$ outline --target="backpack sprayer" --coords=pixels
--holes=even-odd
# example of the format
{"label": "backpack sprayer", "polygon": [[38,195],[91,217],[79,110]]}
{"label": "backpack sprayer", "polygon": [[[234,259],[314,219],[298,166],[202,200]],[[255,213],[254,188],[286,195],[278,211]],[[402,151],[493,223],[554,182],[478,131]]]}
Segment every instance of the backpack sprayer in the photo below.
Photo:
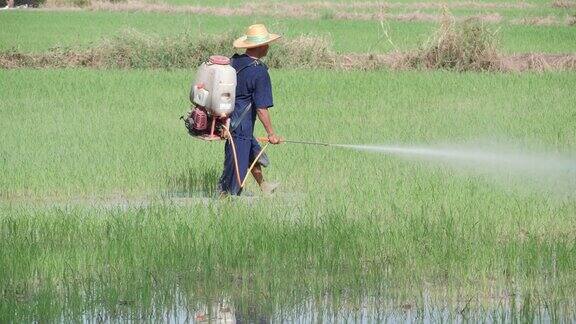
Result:
{"label": "backpack sprayer", "polygon": [[233,112],[234,107],[236,84],[236,70],[230,64],[230,59],[224,56],[215,55],[210,57],[208,61],[201,64],[198,70],[196,79],[193,84],[190,93],[190,99],[193,104],[193,108],[188,113],[184,119],[186,127],[190,135],[198,139],[210,141],[223,139],[227,137],[230,123],[229,115]]}
{"label": "backpack sprayer", "polygon": [[[236,150],[233,138],[231,135],[230,116],[234,110],[237,79],[237,72],[230,64],[230,59],[224,56],[214,55],[209,57],[208,61],[201,64],[198,70],[197,75],[190,92],[190,100],[193,106],[186,115],[181,117],[184,121],[189,134],[195,138],[206,141],[229,140],[232,150],[237,181],[244,187],[246,180],[252,169],[269,144],[267,138],[263,137],[256,139],[266,144],[252,163],[243,180],[240,179]],[[333,146],[332,144],[325,143],[283,140],[281,142],[312,145]]]}

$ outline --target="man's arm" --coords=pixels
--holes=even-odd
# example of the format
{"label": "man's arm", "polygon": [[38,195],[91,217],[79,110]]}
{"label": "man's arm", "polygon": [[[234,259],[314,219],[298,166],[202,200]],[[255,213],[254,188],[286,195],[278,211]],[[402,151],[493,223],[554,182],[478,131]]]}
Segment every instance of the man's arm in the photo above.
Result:
{"label": "man's arm", "polygon": [[280,142],[280,138],[275,135],[274,132],[271,121],[269,113],[267,108],[259,108],[256,110],[259,119],[262,123],[267,133],[269,142],[272,144],[279,144]]}

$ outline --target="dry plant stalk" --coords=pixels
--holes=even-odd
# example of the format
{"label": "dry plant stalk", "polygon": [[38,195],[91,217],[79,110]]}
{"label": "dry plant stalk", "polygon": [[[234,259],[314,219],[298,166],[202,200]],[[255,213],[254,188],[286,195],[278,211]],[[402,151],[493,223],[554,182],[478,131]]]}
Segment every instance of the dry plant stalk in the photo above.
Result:
{"label": "dry plant stalk", "polygon": [[564,0],[556,0],[552,2],[552,7],[556,8],[560,8],[567,9],[576,8],[576,1]]}
{"label": "dry plant stalk", "polygon": [[513,24],[522,25],[545,26],[551,26],[560,25],[563,23],[559,21],[553,16],[548,16],[546,17],[523,17],[525,18],[511,20],[512,25]]}

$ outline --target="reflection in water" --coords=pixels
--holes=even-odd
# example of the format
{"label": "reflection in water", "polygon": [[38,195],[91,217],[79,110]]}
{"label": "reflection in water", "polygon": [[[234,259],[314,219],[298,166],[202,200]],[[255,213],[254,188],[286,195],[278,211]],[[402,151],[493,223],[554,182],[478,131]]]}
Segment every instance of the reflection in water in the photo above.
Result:
{"label": "reflection in water", "polygon": [[[436,307],[425,302],[420,305],[402,304],[392,301],[385,301],[379,304],[373,300],[355,306],[349,305],[341,305],[337,307],[329,304],[319,304],[311,300],[289,309],[280,308],[271,314],[259,313],[260,305],[247,305],[239,302],[242,308],[234,306],[229,299],[225,299],[196,307],[192,315],[187,308],[179,308],[168,312],[161,318],[164,322],[177,323],[267,323],[274,322],[321,323],[340,323],[344,322],[359,323],[392,322],[421,322],[425,323],[448,322],[461,322],[465,321],[478,322],[574,322],[575,318],[573,310],[573,300],[568,307],[553,307],[549,304],[536,307],[519,304],[521,297],[515,296],[513,300],[491,307],[476,305],[470,305],[469,301],[457,306]],[[159,320],[153,317],[146,320]],[[386,305],[396,305],[396,307],[390,307]]]}
{"label": "reflection in water", "polygon": [[200,309],[195,312],[194,317],[195,322],[202,323],[228,323],[232,324],[242,321],[237,321],[235,313],[234,307],[226,301],[225,300],[200,307]]}
{"label": "reflection in water", "polygon": [[213,168],[201,169],[203,168],[189,168],[176,175],[167,175],[166,188],[168,196],[187,197],[205,197],[212,198],[217,197],[217,185],[220,174],[220,171]]}

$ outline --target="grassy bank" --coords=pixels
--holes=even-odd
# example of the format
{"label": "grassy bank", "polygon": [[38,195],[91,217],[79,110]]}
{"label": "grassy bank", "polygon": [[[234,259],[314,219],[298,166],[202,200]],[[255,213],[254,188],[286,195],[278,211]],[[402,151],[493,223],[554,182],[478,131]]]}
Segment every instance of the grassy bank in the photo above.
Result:
{"label": "grassy bank", "polygon": [[[558,318],[571,319],[576,262],[575,203],[571,192],[557,191],[557,184],[535,185],[531,179],[472,172],[449,166],[377,154],[285,144],[269,148],[272,165],[265,175],[283,184],[275,199],[210,200],[222,160],[222,143],[204,143],[189,138],[178,118],[187,108],[187,91],[195,71],[0,70],[0,116],[0,245],[1,314],[7,319],[51,319],[66,316],[151,316],[177,305],[193,312],[199,303],[224,297],[261,315],[305,306],[307,301],[353,309],[371,297],[397,312],[406,307],[421,311],[427,298],[437,307],[447,307],[457,314],[471,299],[470,311],[517,304],[520,310],[551,306]],[[469,144],[479,141],[509,145],[529,151],[560,152],[573,155],[576,150],[575,120],[573,110],[575,80],[572,73],[522,74],[518,75],[434,72],[356,72],[271,70],[276,106],[272,112],[278,133],[287,138],[356,144]],[[166,195],[183,197],[184,205],[165,199]],[[252,182],[247,190],[258,192]]]}

